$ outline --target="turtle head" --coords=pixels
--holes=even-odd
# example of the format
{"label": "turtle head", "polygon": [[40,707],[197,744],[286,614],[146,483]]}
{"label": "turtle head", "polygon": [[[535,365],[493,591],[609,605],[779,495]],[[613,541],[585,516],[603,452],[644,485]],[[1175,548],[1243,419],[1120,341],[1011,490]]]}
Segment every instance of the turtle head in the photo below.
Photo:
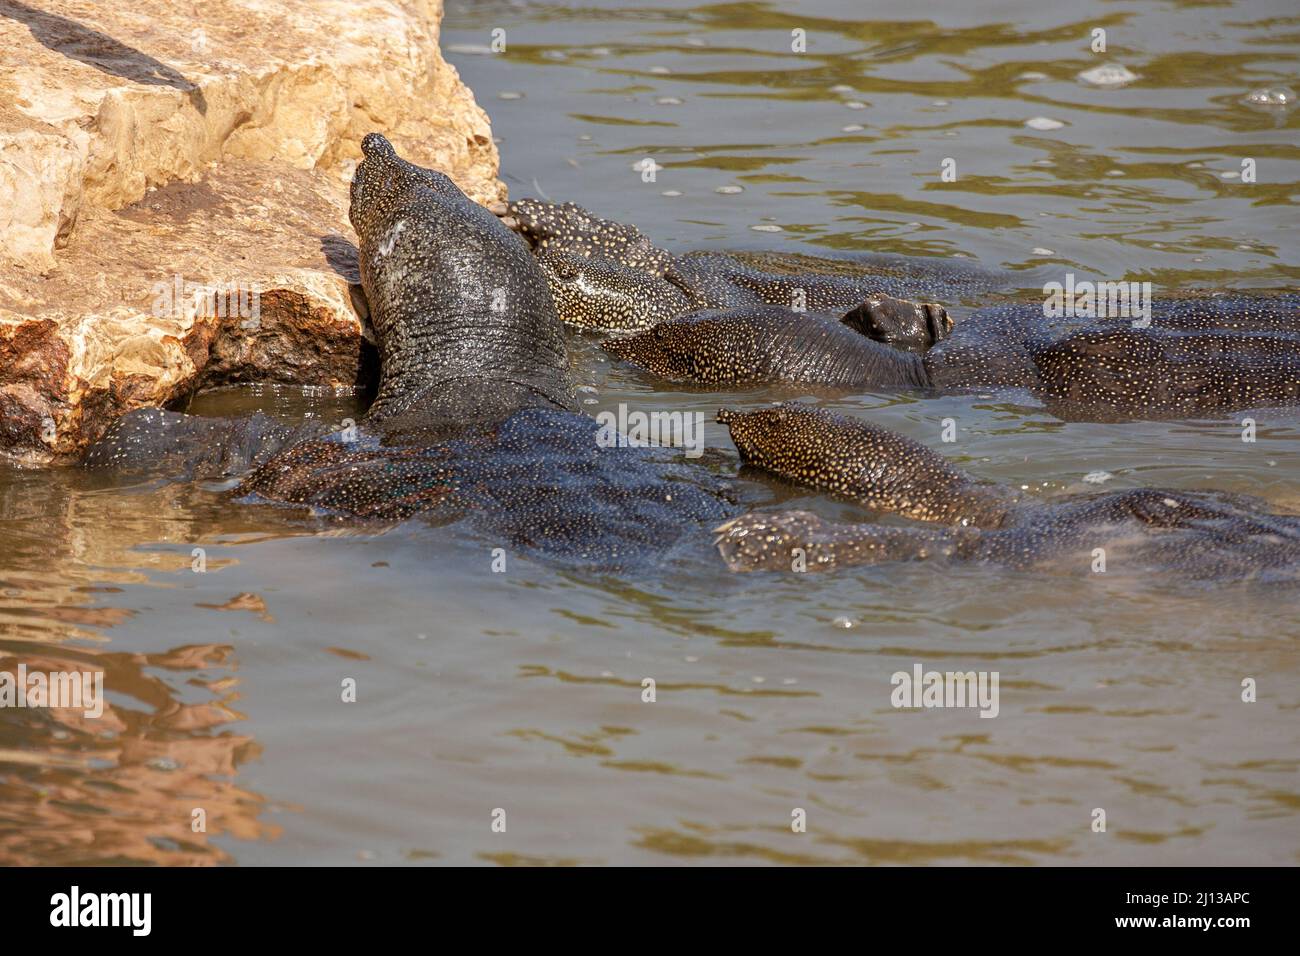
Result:
{"label": "turtle head", "polygon": [[658,248],[635,226],[601,218],[573,203],[559,204],[532,199],[521,199],[509,203],[502,208],[503,221],[514,230],[539,254],[546,251],[569,252],[584,258],[594,258],[611,261],[661,274],[670,266],[673,257],[666,251]]}
{"label": "turtle head", "polygon": [[538,263],[547,281],[557,313],[564,322],[585,329],[624,332],[645,329],[657,323],[691,311],[693,301],[682,283],[646,270],[605,259],[586,258],[574,252],[549,249],[539,251]]}
{"label": "turtle head", "polygon": [[[357,166],[351,183],[349,215],[358,237],[358,266],[380,357],[380,385],[370,416],[459,401],[461,408],[485,405],[490,396],[501,396],[496,411],[523,396],[537,396],[552,405],[569,408],[567,376],[568,361],[562,326],[555,314],[545,280],[528,248],[492,213],[470,200],[446,174],[403,160],[386,137],[372,132],[361,141],[362,160]],[[464,383],[478,383],[472,396]]]}
{"label": "turtle head", "polygon": [[726,407],[719,409],[715,420],[727,426],[742,460],[749,464],[777,470],[776,464],[793,449],[802,449],[813,436],[825,433],[827,423],[823,414],[814,406],[790,402],[763,407],[750,411],[739,411]]}
{"label": "turtle head", "polygon": [[638,366],[662,378],[673,381],[695,380],[702,364],[708,365],[717,345],[725,351],[726,342],[709,341],[717,338],[708,334],[714,330],[695,320],[667,321],[633,334],[611,338],[602,345],[603,350],[618,358]]}

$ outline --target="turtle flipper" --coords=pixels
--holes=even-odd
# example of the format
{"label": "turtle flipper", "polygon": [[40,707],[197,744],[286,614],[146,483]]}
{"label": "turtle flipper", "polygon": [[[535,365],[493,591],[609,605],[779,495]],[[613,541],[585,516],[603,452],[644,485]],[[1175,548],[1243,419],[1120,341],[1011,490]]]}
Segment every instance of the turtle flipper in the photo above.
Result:
{"label": "turtle flipper", "polygon": [[295,441],[324,430],[320,422],[309,422],[296,426],[281,423],[260,412],[236,418],[213,418],[168,411],[160,408],[141,408],[128,413],[115,421],[100,439],[87,449],[81,463],[87,470],[125,475],[156,475],[191,480],[236,476],[252,469]]}

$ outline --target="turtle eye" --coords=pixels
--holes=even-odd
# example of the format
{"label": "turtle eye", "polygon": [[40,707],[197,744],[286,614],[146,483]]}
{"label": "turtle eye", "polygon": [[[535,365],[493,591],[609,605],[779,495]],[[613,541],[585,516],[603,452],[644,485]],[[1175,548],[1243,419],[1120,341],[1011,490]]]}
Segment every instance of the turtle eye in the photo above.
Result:
{"label": "turtle eye", "polygon": [[553,268],[556,275],[560,280],[569,281],[578,278],[579,270],[576,264],[567,258],[559,258],[553,264]]}

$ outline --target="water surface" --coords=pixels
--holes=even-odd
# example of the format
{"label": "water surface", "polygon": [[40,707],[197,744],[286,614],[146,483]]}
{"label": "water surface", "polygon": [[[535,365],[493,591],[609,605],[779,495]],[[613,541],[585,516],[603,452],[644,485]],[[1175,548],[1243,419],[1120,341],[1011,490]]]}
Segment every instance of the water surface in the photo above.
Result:
{"label": "water surface", "polygon": [[[1300,860],[1296,596],[1227,582],[1209,589],[1107,574],[1013,574],[989,568],[893,565],[822,577],[734,576],[704,562],[668,568],[650,580],[573,575],[515,557],[497,574],[484,547],[415,521],[376,535],[227,503],[219,486],[103,485],[75,472],[0,469],[0,667],[103,668],[110,705],[99,722],[53,711],[0,711],[0,861],[8,863],[1294,863]],[[1039,279],[1044,270],[1181,287],[1293,287],[1296,277],[1297,113],[1245,106],[1250,90],[1296,82],[1300,18],[1291,2],[1005,2],[940,5],[848,2],[756,3],[451,3],[443,44],[492,117],[512,195],[577,201],[679,250],[720,247],[963,256]],[[1098,488],[1083,477],[1105,471],[1104,487],[1211,487],[1257,495],[1281,510],[1300,511],[1300,417],[1261,410],[1256,443],[1242,442],[1240,420],[1095,425],[1062,423],[1025,396],[854,396],[822,401],[940,448],[972,472],[1045,498]],[[590,409],[713,410],[767,400],[760,390],[722,396],[669,390],[601,359],[590,338],[573,337],[574,363]],[[923,667],[1000,673],[1000,713],[894,710],[889,675]],[[198,396],[189,410],[209,415],[250,411],[340,421],[361,411],[356,397],[255,386]],[[1108,62],[1139,75],[1124,88],[1096,88],[1076,75]],[[734,456],[722,427],[708,425],[709,448]],[[632,166],[648,157],[660,168],[650,184]],[[1244,677],[1258,681],[1258,703],[1240,701]],[[1258,182],[1240,181],[1241,159],[1256,159]],[[1105,55],[1088,48],[1095,27],[1108,31]],[[958,442],[940,445],[943,419],[956,421]],[[806,30],[807,52],[791,53],[791,30]],[[357,680],[357,703],[340,702],[344,679]],[[791,832],[793,809],[807,811],[807,833]],[[657,702],[642,703],[642,679],[657,681]],[[1064,124],[1043,132],[1024,125],[1036,116]],[[194,808],[207,810],[207,833],[191,829]],[[1093,809],[1106,809],[1107,832],[1092,832]],[[956,161],[956,182],[940,181],[943,160]],[[507,51],[483,54],[500,28]],[[506,811],[506,833],[491,830],[495,809]]]}

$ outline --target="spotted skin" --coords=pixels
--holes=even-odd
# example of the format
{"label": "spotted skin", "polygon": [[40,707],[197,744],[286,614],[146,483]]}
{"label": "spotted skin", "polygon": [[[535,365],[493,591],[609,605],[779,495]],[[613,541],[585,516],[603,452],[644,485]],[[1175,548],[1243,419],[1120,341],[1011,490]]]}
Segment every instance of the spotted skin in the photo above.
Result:
{"label": "spotted skin", "polygon": [[573,203],[555,204],[538,200],[524,199],[508,203],[505,213],[512,227],[539,253],[549,250],[568,252],[582,258],[597,258],[662,275],[671,264],[673,256],[664,250],[654,247],[648,238],[635,226],[602,219]]}
{"label": "spotted skin", "polygon": [[731,571],[824,571],[896,561],[936,560],[988,562],[1011,568],[1094,574],[1099,547],[1113,572],[1168,574],[1185,581],[1213,582],[1245,578],[1272,583],[1300,581],[1300,517],[1267,513],[1263,503],[1240,495],[1139,489],[1079,497],[1038,504],[992,485],[980,485],[923,446],[883,429],[804,405],[787,404],[745,413],[722,410],[718,419],[727,424],[744,460],[793,482],[829,490],[879,509],[926,523],[916,527],[831,522],[810,511],[749,512],[716,527],[715,546]]}
{"label": "spotted skin", "polygon": [[199,417],[155,408],[143,408],[117,419],[100,440],[90,446],[82,459],[82,467],[93,472],[110,472],[120,475],[169,474],[187,480],[222,477],[241,474],[264,463],[286,447],[329,431],[324,423],[310,421],[288,426],[259,412],[247,417],[227,419]]}
{"label": "spotted skin", "polygon": [[777,270],[774,264],[786,258],[774,253],[742,255],[716,252],[691,252],[674,259],[673,275],[695,292],[700,305],[710,308],[730,308],[765,304],[782,306],[798,311],[833,313],[859,322],[864,333],[910,346],[927,347],[953,327],[945,309],[937,303],[911,301],[916,295],[940,295],[952,300],[986,290],[982,275],[952,276],[942,273],[897,276],[872,272],[868,266],[854,273],[844,260],[817,260],[812,257],[795,257],[808,271],[791,273]]}
{"label": "spotted skin", "polygon": [[1215,412],[1300,404],[1300,335],[1240,333],[1170,333],[1104,328],[1086,331],[1032,351],[1042,393],[1051,409],[1067,409],[1070,415],[1105,421],[1135,417],[1188,418]]}
{"label": "spotted skin", "polygon": [[[772,305],[764,296],[719,285],[717,295],[705,295],[673,266],[663,276],[600,258],[585,258],[572,252],[551,250],[538,253],[538,263],[546,277],[558,315],[567,324],[583,329],[626,334],[649,329],[660,323],[719,308],[746,314],[760,312],[770,317],[787,316],[794,320],[808,314],[833,319],[831,314]],[[857,303],[838,321],[863,336],[900,348],[922,350],[945,338],[954,326],[945,309],[933,303],[916,303],[878,292],[864,299],[855,298],[865,287],[854,286],[850,291],[835,290],[835,294],[811,299],[817,305],[836,310],[840,297]],[[774,300],[793,298],[780,278],[766,285]],[[801,303],[808,300],[801,290]]]}
{"label": "spotted skin", "polygon": [[465,520],[487,544],[544,556],[550,563],[613,572],[653,567],[679,551],[685,553],[703,541],[708,524],[736,512],[729,487],[707,470],[681,463],[672,449],[601,447],[595,420],[565,411],[535,407],[516,412],[494,427],[461,433],[456,438],[433,442],[392,445],[360,427],[356,442],[343,441],[339,436],[298,444],[247,476],[236,493],[249,502],[269,500],[305,506],[338,519],[393,522],[418,516],[441,523]]}
{"label": "spotted skin", "polygon": [[1295,585],[1300,579],[1300,518],[1266,513],[1261,504],[1210,492],[1169,492],[1142,489],[1047,505],[1017,516],[1015,523],[999,529],[908,527],[833,522],[809,511],[752,512],[719,525],[714,542],[725,564],[733,571],[842,571],[852,567],[902,561],[921,561],[986,563],[1019,571],[1081,575],[1096,574],[1097,549],[1104,549],[1108,575],[1150,576],[1172,583],[1218,587],[1228,582]]}
{"label": "spotted skin", "polygon": [[687,289],[670,279],[650,271],[633,268],[604,259],[586,258],[569,251],[543,251],[538,254],[538,265],[546,279],[558,315],[566,324],[588,330],[623,333],[636,331],[690,312],[699,306],[699,300]]}
{"label": "spotted skin", "polygon": [[929,384],[920,358],[871,341],[841,323],[821,316],[795,313],[777,306],[759,306],[728,310],[707,310],[654,326],[649,330],[608,340],[601,348],[666,380],[722,387],[775,383],[819,385],[834,388],[924,388]]}
{"label": "spotted skin", "polygon": [[1038,304],[1008,304],[977,311],[959,322],[951,337],[929,350],[923,358],[932,386],[939,391],[1024,387],[1040,397],[1052,413],[1066,420],[1107,421],[1170,419],[1300,403],[1300,294],[1232,293],[1208,295],[1186,294],[1155,301],[1149,327],[1134,327],[1132,319],[1045,319]]}
{"label": "spotted skin", "polygon": [[702,311],[605,344],[605,350],[667,380],[719,387],[771,383],[797,383],[847,389],[960,391],[1016,388],[1029,390],[1042,399],[1050,411],[1065,420],[1108,421],[1181,418],[1249,409],[1300,404],[1300,296],[1236,295],[1174,298],[1156,305],[1150,328],[1134,328],[1130,320],[1048,321],[1037,305],[1015,304],[983,310],[963,320],[950,336],[919,357],[883,347],[863,337],[831,334],[823,320],[768,307]]}
{"label": "spotted skin", "polygon": [[727,426],[743,462],[794,483],[822,490],[857,501],[877,511],[924,521],[995,528],[1004,521],[1010,507],[1006,494],[994,486],[977,483],[950,465],[944,457],[894,432],[799,403],[786,403],[748,413],[723,408],[716,419]]}

